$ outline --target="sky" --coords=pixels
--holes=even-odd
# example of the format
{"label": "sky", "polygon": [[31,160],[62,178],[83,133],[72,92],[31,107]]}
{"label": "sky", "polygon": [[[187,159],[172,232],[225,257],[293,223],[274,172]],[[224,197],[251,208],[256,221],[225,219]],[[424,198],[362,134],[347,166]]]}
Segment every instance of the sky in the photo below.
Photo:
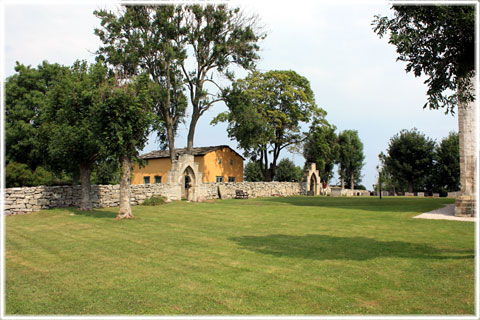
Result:
{"label": "sky", "polygon": [[[394,46],[389,44],[387,38],[380,39],[373,31],[371,23],[375,15],[392,15],[389,2],[383,1],[281,1],[259,1],[245,0],[228,3],[241,6],[248,13],[257,14],[267,33],[267,38],[260,43],[260,60],[257,64],[257,69],[263,72],[271,70],[293,70],[308,79],[314,92],[317,105],[327,112],[326,120],[337,127],[337,132],[349,129],[357,130],[364,147],[365,163],[362,172],[362,184],[370,191],[377,178],[378,153],[386,151],[390,138],[402,130],[416,128],[427,136],[439,142],[452,131],[458,131],[457,116],[445,115],[443,110],[428,110],[422,108],[426,101],[426,91],[425,78],[415,78],[413,74],[405,72],[405,63],[396,61],[397,56]],[[115,4],[90,1],[82,3],[47,2],[40,4],[12,1],[4,3],[3,36],[3,78],[13,75],[16,61],[35,67],[43,61],[70,65],[77,59],[93,62],[100,42],[93,32],[100,22],[93,14],[94,9],[114,8]],[[211,126],[210,121],[219,113],[227,110],[223,103],[217,103],[200,118],[195,134],[194,146],[229,145],[240,153],[237,142],[228,138],[225,124]],[[189,119],[185,123],[176,139],[176,147],[186,147]],[[279,158],[289,158],[302,167],[305,161],[301,154],[292,154],[284,151]],[[159,149],[153,134],[142,153]],[[247,76],[243,70],[238,70],[237,77]],[[332,184],[337,183],[337,177],[333,177]]]}

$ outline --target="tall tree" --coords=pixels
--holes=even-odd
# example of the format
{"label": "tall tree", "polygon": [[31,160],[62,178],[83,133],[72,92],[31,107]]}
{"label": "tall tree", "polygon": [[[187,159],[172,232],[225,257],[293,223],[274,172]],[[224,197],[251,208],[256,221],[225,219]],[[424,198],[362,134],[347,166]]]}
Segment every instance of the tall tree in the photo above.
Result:
{"label": "tall tree", "polygon": [[447,112],[454,112],[454,107],[458,105],[459,136],[460,146],[460,163],[462,194],[462,199],[457,199],[457,214],[464,215],[473,215],[474,211],[476,195],[476,163],[477,159],[476,146],[478,135],[476,122],[475,89],[475,5],[456,5],[402,6],[393,6],[394,14],[393,18],[377,16],[373,22],[375,32],[381,37],[390,32],[389,42],[397,47],[398,60],[407,62],[406,72],[413,71],[416,77],[423,74],[428,78],[425,82],[428,86],[428,101],[424,107],[436,108],[445,107]]}
{"label": "tall tree", "polygon": [[228,122],[227,132],[230,138],[236,139],[246,156],[259,163],[265,181],[271,181],[275,175],[277,161],[281,151],[288,146],[299,143],[304,140],[304,135],[300,130],[301,123],[309,123],[313,118],[320,119],[324,117],[325,111],[316,106],[313,92],[307,79],[292,71],[270,71],[265,73],[253,72],[244,79],[237,80],[233,83],[232,87],[225,91],[225,100],[229,111],[219,114],[211,123]]}
{"label": "tall tree", "polygon": [[198,120],[214,103],[223,100],[222,89],[220,79],[226,78],[232,81],[234,76],[229,67],[234,66],[249,70],[254,69],[254,64],[259,57],[256,53],[259,49],[257,42],[265,36],[258,26],[257,17],[247,15],[238,8],[230,8],[225,5],[193,5],[182,7],[182,20],[181,24],[186,30],[185,36],[179,38],[177,45],[186,44],[188,50],[193,53],[193,61],[184,60],[181,65],[189,93],[190,102],[193,107],[187,141],[187,151],[191,152],[193,147],[195,130]]}
{"label": "tall tree", "polygon": [[344,188],[344,184],[349,182],[352,190],[353,190],[355,184],[359,185],[361,181],[361,170],[364,165],[363,143],[361,141],[356,130],[346,130],[339,133],[337,142],[338,144],[338,156],[337,161],[339,165],[339,175],[342,180],[342,188]]}
{"label": "tall tree", "polygon": [[15,69],[16,73],[5,80],[5,155],[6,163],[14,162],[26,164],[31,170],[35,170],[39,166],[48,166],[50,162],[45,151],[48,146],[48,134],[41,129],[42,119],[42,115],[49,102],[47,98],[47,93],[49,89],[57,79],[59,73],[63,72],[67,68],[56,64],[51,64],[45,61],[36,68],[24,65],[17,62]]}
{"label": "tall tree", "polygon": [[327,123],[314,123],[310,128],[309,132],[303,146],[303,156],[307,162],[314,162],[322,180],[328,183],[333,176],[333,171],[336,160],[337,162],[338,153],[337,136],[335,132],[336,127]]}
{"label": "tall tree", "polygon": [[436,146],[435,151],[435,164],[434,177],[436,189],[439,192],[450,192],[459,190],[460,186],[460,168],[459,145],[459,138],[457,133],[451,132],[448,136],[441,141],[439,145]]}
{"label": "tall tree", "polygon": [[100,88],[107,75],[107,69],[100,62],[89,67],[86,61],[77,61],[73,66],[60,74],[55,83],[51,86],[47,95],[49,102],[43,114],[42,126],[49,134],[48,152],[52,161],[71,172],[79,171],[81,183],[81,199],[80,210],[92,210],[92,203],[90,198],[91,182],[91,173],[96,161],[100,159],[102,148],[102,141],[98,123],[98,108],[101,97]]}
{"label": "tall tree", "polygon": [[153,105],[150,99],[149,90],[149,82],[148,75],[142,74],[136,77],[129,77],[128,81],[125,79],[121,81],[117,78],[110,79],[101,86],[102,96],[102,100],[98,116],[101,121],[100,127],[102,133],[101,137],[106,145],[108,153],[118,155],[121,167],[120,186],[120,195],[119,212],[116,219],[133,218],[130,202],[130,182],[132,162],[133,157],[138,156],[138,149],[143,149],[147,140],[153,118]]}
{"label": "tall tree", "polygon": [[430,174],[433,169],[433,163],[435,142],[419,132],[415,128],[411,130],[403,130],[391,138],[388,146],[387,155],[385,162],[391,173],[398,181],[407,181],[408,185],[408,191],[413,193],[414,187],[423,189],[425,178]]}
{"label": "tall tree", "polygon": [[97,52],[106,55],[113,59],[116,49],[123,47],[128,52],[130,60],[149,75],[153,82],[150,86],[150,92],[156,115],[155,124],[158,139],[162,147],[165,143],[169,146],[171,160],[175,160],[175,137],[178,125],[183,119],[187,105],[187,101],[183,91],[183,84],[180,66],[186,58],[185,43],[177,40],[186,36],[186,29],[182,24],[183,15],[181,7],[169,5],[127,5],[117,14],[104,10],[94,11],[95,15],[101,19],[102,28],[94,30],[104,44]]}
{"label": "tall tree", "polygon": [[101,89],[103,94],[100,116],[101,121],[101,131],[109,152],[118,156],[121,166],[119,212],[116,219],[133,218],[130,202],[130,180],[132,160],[138,153],[138,149],[142,149],[146,142],[153,120],[151,94],[149,90],[152,86],[149,76],[142,72],[141,66],[142,60],[139,51],[139,44],[134,41],[126,41],[117,35],[123,32],[122,24],[135,23],[122,16],[118,17],[112,13],[106,12],[95,12],[102,20],[102,25],[106,30],[100,30],[96,31],[104,45],[99,50],[100,55],[97,59],[106,63],[110,68],[110,78]]}

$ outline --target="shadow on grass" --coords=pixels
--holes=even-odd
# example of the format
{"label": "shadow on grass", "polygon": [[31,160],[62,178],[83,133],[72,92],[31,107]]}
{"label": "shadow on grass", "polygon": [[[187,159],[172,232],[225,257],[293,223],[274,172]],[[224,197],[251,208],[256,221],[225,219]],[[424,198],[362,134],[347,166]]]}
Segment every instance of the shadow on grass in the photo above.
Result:
{"label": "shadow on grass", "polygon": [[336,198],[332,197],[322,197],[316,196],[314,197],[305,196],[301,197],[278,197],[262,198],[257,201],[284,203],[296,206],[310,206],[330,208],[336,208],[358,210],[393,212],[426,212],[443,206],[449,203],[453,203],[453,200],[444,198],[442,199],[418,198],[393,197],[380,199],[376,197],[340,197]]}
{"label": "shadow on grass", "polygon": [[246,236],[230,238],[228,240],[236,242],[240,246],[246,249],[264,254],[282,257],[288,257],[319,260],[366,260],[381,257],[416,258],[423,259],[474,259],[474,250],[456,250],[440,249],[427,245],[398,241],[379,241],[374,239],[362,237],[338,237],[327,235],[315,235],[313,234],[301,236],[275,234],[264,236]]}
{"label": "shadow on grass", "polygon": [[82,211],[78,209],[74,208],[65,208],[65,210],[70,212],[74,214],[74,215],[91,217],[96,218],[102,218],[113,219],[117,217],[118,213],[113,211],[96,210],[94,209],[90,211]]}

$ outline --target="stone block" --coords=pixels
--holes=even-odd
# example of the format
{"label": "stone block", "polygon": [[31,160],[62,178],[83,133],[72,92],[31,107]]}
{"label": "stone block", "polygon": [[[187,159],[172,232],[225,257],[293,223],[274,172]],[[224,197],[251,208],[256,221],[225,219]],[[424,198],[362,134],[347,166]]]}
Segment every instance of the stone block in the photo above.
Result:
{"label": "stone block", "polygon": [[424,197],[425,195],[425,193],[423,192],[417,192],[417,197]]}
{"label": "stone block", "polygon": [[414,195],[414,193],[406,192],[405,191],[405,196],[408,196],[413,197]]}

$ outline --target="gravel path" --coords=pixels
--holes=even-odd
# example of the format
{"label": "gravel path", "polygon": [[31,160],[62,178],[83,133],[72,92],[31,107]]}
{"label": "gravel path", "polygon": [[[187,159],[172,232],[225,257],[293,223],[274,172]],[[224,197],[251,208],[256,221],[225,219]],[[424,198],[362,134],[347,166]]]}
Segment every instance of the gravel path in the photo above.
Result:
{"label": "gravel path", "polygon": [[476,219],[476,217],[456,217],[454,214],[454,204],[449,204],[444,207],[429,212],[423,213],[413,218],[432,219],[457,220],[458,221],[467,221],[474,222]]}

